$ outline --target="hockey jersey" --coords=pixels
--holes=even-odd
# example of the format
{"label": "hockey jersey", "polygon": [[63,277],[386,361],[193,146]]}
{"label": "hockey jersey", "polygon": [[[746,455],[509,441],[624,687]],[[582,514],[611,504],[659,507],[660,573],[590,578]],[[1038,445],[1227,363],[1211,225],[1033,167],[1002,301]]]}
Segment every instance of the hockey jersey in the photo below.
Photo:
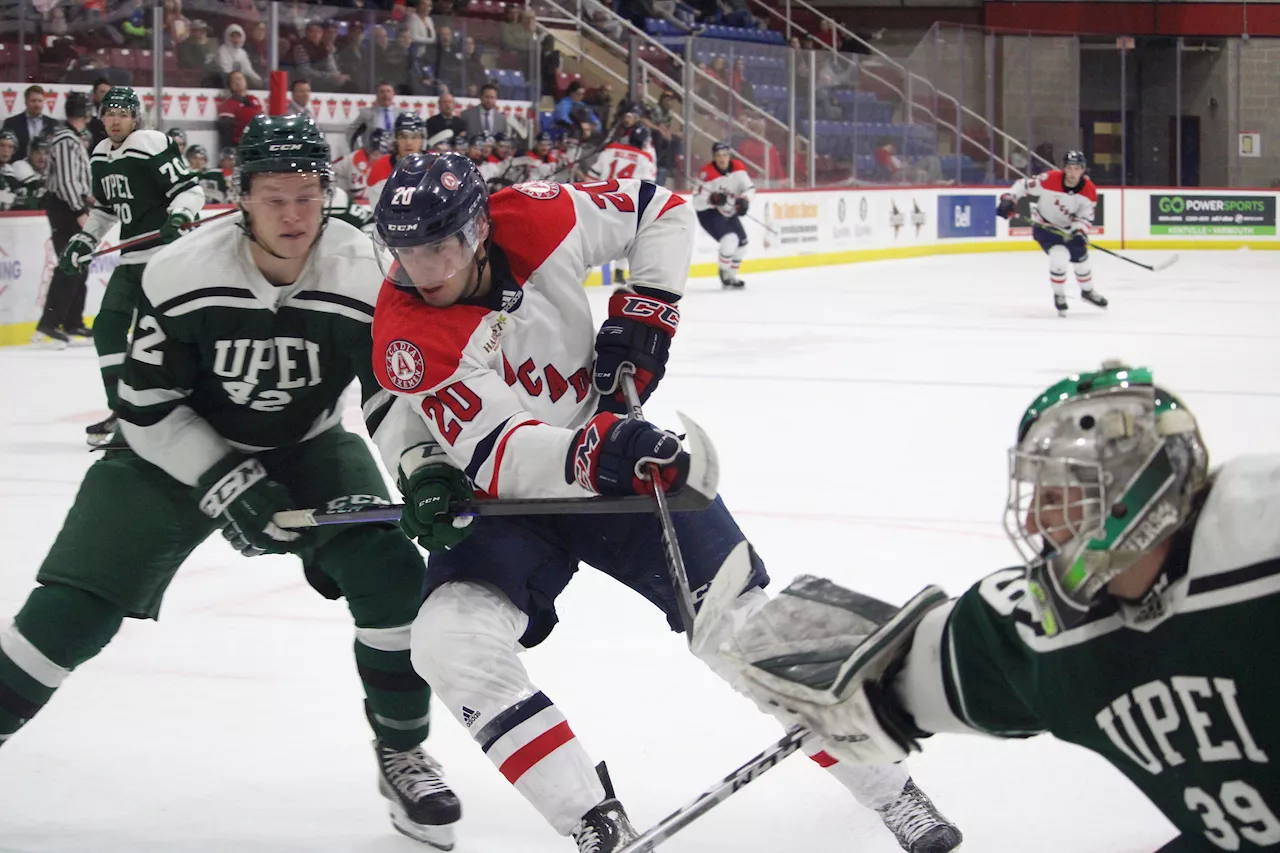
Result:
{"label": "hockey jersey", "polygon": [[393,154],[386,154],[375,159],[369,167],[366,178],[365,198],[371,210],[375,208],[379,197],[386,182],[394,170],[396,160]]}
{"label": "hockey jersey", "polygon": [[728,216],[736,215],[734,200],[739,197],[745,197],[749,202],[754,199],[755,187],[744,162],[734,157],[731,161],[727,171],[722,172],[714,162],[706,164],[697,174],[698,185],[692,199],[694,209],[699,212],[713,208],[710,198],[713,193],[722,192],[727,195],[727,202],[718,208],[723,215]]}
{"label": "hockey jersey", "polygon": [[485,495],[497,497],[584,497],[590,493],[566,478],[566,458],[574,432],[595,414],[598,396],[591,381],[596,329],[582,282],[590,268],[622,256],[630,259],[630,286],[662,291],[675,301],[684,290],[694,239],[694,216],[681,198],[651,183],[628,180],[572,184],[537,182],[516,185],[491,196],[492,237],[489,258],[494,286],[484,299],[440,309],[429,306],[415,293],[384,282],[374,318],[374,367],[384,388],[411,400],[420,417],[396,433],[376,439],[390,470],[400,467],[407,475],[422,464],[422,444],[433,440]]}
{"label": "hockey jersey", "polygon": [[1081,223],[1087,226],[1092,225],[1097,199],[1096,185],[1086,176],[1082,176],[1080,184],[1076,188],[1068,190],[1064,185],[1062,170],[1053,170],[1046,173],[1018,180],[1009,191],[1016,199],[1031,197],[1033,222],[1061,229],[1068,229],[1075,223]]}
{"label": "hockey jersey", "polygon": [[366,150],[361,148],[333,161],[331,165],[335,185],[348,193],[353,202],[366,202],[366,191],[369,172],[375,158]]}
{"label": "hockey jersey", "polygon": [[1050,635],[1043,630],[1029,601],[1024,568],[1010,568],[987,577],[961,597],[928,613],[917,628],[906,665],[893,687],[918,725],[928,732],[974,732],[1020,738],[1046,731],[1099,754],[1127,776],[1184,834],[1178,850],[1262,851],[1280,843],[1280,672],[1269,656],[1280,644],[1280,455],[1240,457],[1221,467],[1195,523],[1175,535],[1160,575],[1141,602],[1099,601],[1082,625]]}
{"label": "hockey jersey", "polygon": [[622,143],[611,143],[601,151],[591,169],[591,176],[600,179],[618,179],[631,178],[651,181],[656,179],[657,171],[654,153],[651,148],[638,148]]}

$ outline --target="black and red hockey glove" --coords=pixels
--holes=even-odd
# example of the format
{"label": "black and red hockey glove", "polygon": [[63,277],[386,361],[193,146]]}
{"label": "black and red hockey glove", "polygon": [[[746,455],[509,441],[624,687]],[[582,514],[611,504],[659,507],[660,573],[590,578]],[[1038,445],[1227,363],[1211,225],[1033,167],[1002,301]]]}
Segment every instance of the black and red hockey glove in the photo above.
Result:
{"label": "black and red hockey glove", "polygon": [[660,299],[620,289],[613,293],[609,302],[609,316],[598,332],[595,349],[594,386],[601,395],[597,410],[623,414],[630,411],[620,385],[623,365],[631,365],[634,369],[634,380],[641,403],[646,401],[664,375],[671,341],[679,323],[679,310],[673,305]]}
{"label": "black and red hockey glove", "polygon": [[1011,194],[1005,192],[1001,197],[998,203],[996,211],[997,215],[1005,218],[1010,219],[1015,215],[1017,203],[1017,199]]}
{"label": "black and red hockey glove", "polygon": [[715,191],[710,194],[709,199],[711,205],[718,208],[726,204],[728,200],[727,194],[723,191]]}
{"label": "black and red hockey glove", "polygon": [[749,207],[749,199],[740,196],[735,199],[735,209],[738,216],[744,216],[747,214]]}
{"label": "black and red hockey glove", "polygon": [[573,482],[600,495],[617,496],[652,494],[654,489],[653,480],[645,478],[650,463],[657,463],[664,491],[673,491],[684,485],[689,474],[690,459],[675,436],[643,421],[623,418],[608,412],[598,414],[576,435],[570,445],[566,465],[566,482]]}

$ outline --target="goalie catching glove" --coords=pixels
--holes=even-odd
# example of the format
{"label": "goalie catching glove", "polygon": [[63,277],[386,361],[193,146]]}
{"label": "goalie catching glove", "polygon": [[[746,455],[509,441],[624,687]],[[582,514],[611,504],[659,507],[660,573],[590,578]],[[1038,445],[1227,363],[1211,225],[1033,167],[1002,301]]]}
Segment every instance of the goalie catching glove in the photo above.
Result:
{"label": "goalie catching glove", "polygon": [[211,468],[199,479],[195,491],[200,509],[207,515],[221,523],[223,535],[234,548],[245,556],[255,556],[267,553],[286,553],[295,550],[303,534],[277,526],[272,519],[275,513],[294,508],[290,495],[283,485],[269,478],[261,462],[256,458],[233,453]]}
{"label": "goalie catching glove", "polygon": [[738,627],[719,652],[745,675],[743,688],[757,703],[789,726],[799,722],[826,740],[828,752],[837,759],[857,763],[887,764],[902,760],[910,751],[919,749],[918,738],[924,736],[887,685],[901,665],[919,623],[928,612],[946,601],[945,593],[934,585],[925,588],[901,609],[813,576],[801,576]]}
{"label": "goalie catching glove", "polygon": [[598,405],[598,412],[629,413],[629,406],[620,387],[624,366],[633,368],[636,389],[642,404],[647,400],[664,375],[671,342],[679,322],[679,311],[674,305],[657,298],[619,289],[612,294],[609,303],[609,316],[597,333],[594,384],[601,396]]}

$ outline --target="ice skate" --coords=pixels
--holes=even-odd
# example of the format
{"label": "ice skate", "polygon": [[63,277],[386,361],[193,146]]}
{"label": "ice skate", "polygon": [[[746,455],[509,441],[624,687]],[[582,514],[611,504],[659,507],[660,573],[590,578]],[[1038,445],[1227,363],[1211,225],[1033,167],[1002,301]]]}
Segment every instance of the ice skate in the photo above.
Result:
{"label": "ice skate", "polygon": [[913,780],[909,779],[899,797],[891,803],[876,810],[886,826],[894,835],[902,849],[911,853],[948,853],[958,848],[963,840],[960,830],[939,813],[931,801],[916,785]]}
{"label": "ice skate", "polygon": [[62,350],[68,346],[70,339],[65,333],[57,329],[38,326],[30,340],[31,344],[45,349]]}
{"label": "ice skate", "polygon": [[461,808],[457,797],[443,780],[440,766],[419,745],[401,752],[375,741],[374,746],[379,766],[379,792],[388,800],[391,820],[396,829],[406,836],[442,850],[451,850],[455,843],[453,824],[461,818]]}
{"label": "ice skate", "polygon": [[723,289],[740,289],[745,286],[745,282],[735,276],[731,273],[723,272],[719,273]]}
{"label": "ice skate", "polygon": [[69,345],[75,347],[92,346],[94,343],[92,330],[82,325],[72,328],[63,328],[61,331],[70,338]]}
{"label": "ice skate", "polygon": [[113,414],[105,419],[89,426],[85,429],[86,441],[90,447],[100,447],[108,443],[114,434],[117,426],[117,417]]}
{"label": "ice skate", "polygon": [[626,272],[620,268],[615,268],[613,274],[613,280],[615,284],[626,284]]}
{"label": "ice skate", "polygon": [[1065,296],[1055,295],[1054,298],[1054,305],[1060,317],[1064,317],[1067,316],[1068,304]]}
{"label": "ice skate", "polygon": [[1100,308],[1106,308],[1108,305],[1108,300],[1093,289],[1081,290],[1081,298],[1086,301]]}
{"label": "ice skate", "polygon": [[586,813],[573,832],[573,837],[577,844],[578,853],[612,853],[636,838],[637,834],[631,825],[625,810],[617,799],[610,797]]}

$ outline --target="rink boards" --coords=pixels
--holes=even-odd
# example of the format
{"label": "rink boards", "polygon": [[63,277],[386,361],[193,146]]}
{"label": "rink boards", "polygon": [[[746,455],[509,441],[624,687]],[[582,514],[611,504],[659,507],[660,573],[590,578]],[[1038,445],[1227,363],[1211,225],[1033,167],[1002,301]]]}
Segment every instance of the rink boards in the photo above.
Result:
{"label": "rink boards", "polygon": [[[1001,187],[898,187],[792,191],[761,191],[744,222],[750,244],[743,273],[940,254],[1037,250],[1024,219],[1008,223],[994,214]],[[1276,234],[1277,192],[1269,191],[1152,188],[1100,189],[1095,242],[1112,249],[1280,249]],[[55,262],[47,219],[40,212],[0,212],[0,346],[26,343],[35,328]],[[107,255],[94,260],[89,272],[86,316],[93,316],[119,256]],[[717,275],[717,243],[698,228],[690,275],[700,277]],[[601,274],[594,271],[585,283],[601,284]],[[107,245],[117,240],[115,229],[106,236]]]}

